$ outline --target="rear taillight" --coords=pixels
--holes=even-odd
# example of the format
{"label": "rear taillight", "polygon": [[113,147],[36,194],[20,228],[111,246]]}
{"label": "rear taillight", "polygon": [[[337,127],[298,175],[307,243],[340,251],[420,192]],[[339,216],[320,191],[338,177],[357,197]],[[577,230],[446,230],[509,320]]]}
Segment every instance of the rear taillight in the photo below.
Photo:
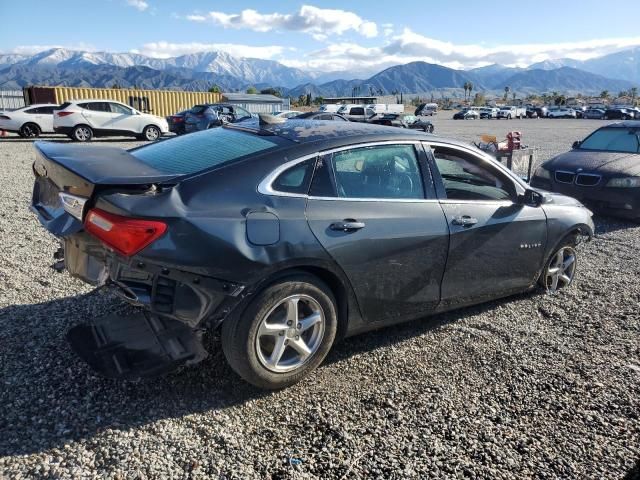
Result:
{"label": "rear taillight", "polygon": [[0,119],[5,120],[10,120],[10,117],[5,115],[0,115]]}
{"label": "rear taillight", "polygon": [[61,111],[56,113],[58,117],[64,117],[72,114],[75,112],[67,111]]}
{"label": "rear taillight", "polygon": [[167,225],[161,221],[136,219],[113,214],[99,209],[93,209],[88,212],[84,223],[86,231],[99,239],[109,247],[125,256],[134,255],[163,235],[167,229]]}

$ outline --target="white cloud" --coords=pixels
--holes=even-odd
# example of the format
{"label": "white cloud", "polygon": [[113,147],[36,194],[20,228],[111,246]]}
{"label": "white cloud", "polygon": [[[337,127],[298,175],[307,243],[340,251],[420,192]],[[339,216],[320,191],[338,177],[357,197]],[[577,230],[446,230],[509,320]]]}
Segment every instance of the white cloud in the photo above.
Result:
{"label": "white cloud", "polygon": [[152,57],[159,58],[166,58],[206,51],[221,51],[237,57],[248,57],[266,59],[271,59],[282,54],[287,48],[280,46],[253,46],[237,44],[214,43],[210,44],[194,42],[190,43],[171,43],[164,41],[145,43],[141,48],[132,50],[132,53],[138,53]]}
{"label": "white cloud", "polygon": [[318,39],[324,40],[331,35],[341,35],[349,31],[354,31],[365,37],[371,38],[378,36],[378,29],[376,23],[363,19],[353,12],[336,9],[324,9],[308,5],[303,5],[298,12],[289,14],[277,13],[264,14],[252,9],[246,9],[234,15],[216,11],[209,12],[205,15],[199,14],[187,15],[187,19],[192,21],[199,22],[209,21],[225,28],[248,29],[260,32],[265,32],[275,30],[298,31],[307,33]]}
{"label": "white cloud", "polygon": [[148,9],[149,5],[145,0],[127,0],[126,4],[132,7],[133,7],[142,12]]}
{"label": "white cloud", "polygon": [[551,59],[568,58],[579,60],[586,60],[635,46],[640,46],[640,37],[617,38],[558,43],[509,44],[492,47],[470,44],[456,44],[427,37],[405,28],[402,33],[391,37],[386,44],[379,46],[367,47],[351,42],[334,43],[306,55],[307,58],[283,61],[286,65],[315,70],[352,70],[356,71],[380,69],[393,65],[419,61],[439,64],[452,68],[462,69],[478,67],[494,63],[523,67],[538,62]]}

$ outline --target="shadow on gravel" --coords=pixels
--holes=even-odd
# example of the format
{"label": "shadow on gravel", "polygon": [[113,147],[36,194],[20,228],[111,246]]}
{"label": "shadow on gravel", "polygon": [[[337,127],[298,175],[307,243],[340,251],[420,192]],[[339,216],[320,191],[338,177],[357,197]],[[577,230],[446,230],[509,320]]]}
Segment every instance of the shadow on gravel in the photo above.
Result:
{"label": "shadow on gravel", "polygon": [[595,235],[600,235],[617,231],[621,230],[625,230],[631,228],[636,228],[640,227],[640,223],[628,220],[620,219],[612,217],[607,217],[598,215],[594,215],[595,231]]}
{"label": "shadow on gravel", "polygon": [[[70,327],[96,316],[126,310],[129,306],[110,295],[95,291],[88,294],[37,304],[11,306],[0,310],[0,358],[1,372],[0,403],[3,407],[0,414],[0,456],[36,453],[63,446],[70,441],[84,439],[98,443],[100,438],[92,439],[95,435],[110,429],[126,431],[158,420],[181,417],[200,412],[214,412],[272,394],[254,388],[244,382],[227,366],[216,335],[206,339],[205,346],[211,355],[197,366],[180,370],[164,377],[134,382],[105,379],[96,375],[73,354],[65,339],[66,332]],[[353,355],[396,343],[473,314],[489,310],[504,302],[514,300],[510,298],[386,328],[347,339],[337,344],[325,363],[339,362]]]}
{"label": "shadow on gravel", "polygon": [[640,457],[636,462],[635,466],[624,476],[622,480],[640,480]]}

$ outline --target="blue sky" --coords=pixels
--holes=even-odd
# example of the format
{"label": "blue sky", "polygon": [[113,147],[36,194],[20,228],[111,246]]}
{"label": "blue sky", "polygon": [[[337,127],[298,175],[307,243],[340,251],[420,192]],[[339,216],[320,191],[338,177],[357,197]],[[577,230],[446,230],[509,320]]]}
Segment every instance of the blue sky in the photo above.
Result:
{"label": "blue sky", "polygon": [[295,67],[318,70],[345,70],[357,65],[359,70],[370,69],[417,60],[422,60],[459,68],[468,68],[495,63],[524,66],[541,60],[564,57],[584,59],[640,45],[640,1],[601,0],[516,2],[491,0],[458,2],[444,1],[311,1],[307,2],[231,1],[97,0],[83,4],[73,1],[32,0],[27,2],[0,0],[0,53],[31,53],[53,46],[115,52],[137,52],[156,57],[174,56],[204,50],[221,49],[235,55],[277,60]]}

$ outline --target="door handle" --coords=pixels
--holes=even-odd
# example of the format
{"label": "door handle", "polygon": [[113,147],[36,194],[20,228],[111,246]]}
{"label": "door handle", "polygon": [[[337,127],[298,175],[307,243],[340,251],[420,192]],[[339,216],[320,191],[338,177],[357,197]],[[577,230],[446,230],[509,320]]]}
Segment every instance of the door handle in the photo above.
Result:
{"label": "door handle", "polygon": [[331,223],[329,228],[332,230],[345,232],[354,231],[361,229],[365,227],[365,222],[360,222],[354,219],[346,219],[338,222]]}
{"label": "door handle", "polygon": [[452,224],[465,227],[469,227],[474,225],[478,223],[478,219],[468,216],[469,215],[466,215],[462,216],[458,216],[453,218],[452,220]]}

